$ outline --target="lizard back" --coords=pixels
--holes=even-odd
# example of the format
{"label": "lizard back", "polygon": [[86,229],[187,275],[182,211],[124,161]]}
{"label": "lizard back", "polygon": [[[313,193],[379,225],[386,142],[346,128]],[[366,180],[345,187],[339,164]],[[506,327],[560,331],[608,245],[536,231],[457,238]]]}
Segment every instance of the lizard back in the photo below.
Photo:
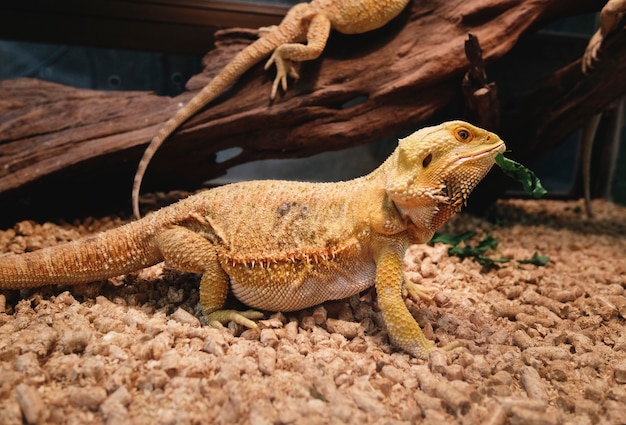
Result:
{"label": "lizard back", "polygon": [[256,181],[237,183],[213,189],[202,194],[206,209],[197,212],[205,219],[211,231],[205,236],[214,243],[223,256],[234,262],[249,263],[253,261],[266,261],[288,260],[296,258],[329,258],[358,245],[360,240],[368,237],[371,206],[359,205],[358,196],[350,196],[359,192],[358,179],[344,183],[306,183],[286,181]]}

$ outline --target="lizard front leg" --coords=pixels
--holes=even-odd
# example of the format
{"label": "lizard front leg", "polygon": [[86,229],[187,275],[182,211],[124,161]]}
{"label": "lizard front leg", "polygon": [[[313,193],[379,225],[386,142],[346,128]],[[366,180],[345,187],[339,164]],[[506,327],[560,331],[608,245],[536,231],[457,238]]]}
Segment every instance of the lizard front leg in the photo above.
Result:
{"label": "lizard front leg", "polygon": [[399,241],[394,243],[383,246],[378,255],[376,274],[376,289],[378,301],[391,342],[405,351],[415,356],[424,357],[435,345],[433,341],[427,339],[406,306],[402,297],[402,287],[405,279],[402,267],[403,256],[409,241]]}
{"label": "lizard front leg", "polygon": [[265,65],[266,71],[272,64],[276,64],[277,72],[272,88],[270,98],[273,100],[276,96],[279,84],[286,92],[288,76],[298,80],[299,76],[292,62],[299,62],[316,59],[320,56],[326,45],[331,29],[331,22],[324,14],[317,14],[310,21],[306,37],[307,44],[295,43],[289,43],[283,44],[277,47]]}
{"label": "lizard front leg", "polygon": [[239,312],[234,310],[224,310],[223,308],[229,289],[229,278],[220,265],[215,247],[208,241],[200,235],[186,228],[177,226],[160,233],[156,239],[156,245],[161,252],[166,262],[176,269],[183,271],[202,274],[200,285],[200,300],[207,323],[213,326],[219,326],[228,322],[232,321],[249,328],[257,328],[256,323],[252,319],[262,318],[262,313],[254,311]]}

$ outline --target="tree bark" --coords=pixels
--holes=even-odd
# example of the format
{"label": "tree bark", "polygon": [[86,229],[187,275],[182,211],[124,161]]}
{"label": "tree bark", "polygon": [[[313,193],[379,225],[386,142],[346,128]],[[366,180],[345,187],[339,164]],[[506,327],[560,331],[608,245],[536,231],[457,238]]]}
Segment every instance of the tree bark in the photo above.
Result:
{"label": "tree bark", "polygon": [[[412,2],[407,10],[384,28],[367,34],[346,36],[333,33],[324,54],[318,60],[301,64],[300,81],[290,83],[289,91],[270,104],[269,92],[274,72],[264,72],[260,63],[243,76],[227,93],[184,124],[167,141],[155,157],[146,174],[144,190],[197,187],[202,181],[222,175],[231,166],[258,159],[303,156],[369,142],[419,125],[445,108],[458,118],[462,112],[461,80],[469,65],[463,48],[469,32],[478,38],[488,67],[514,48],[520,37],[552,19],[601,9],[603,1],[561,0],[435,0]],[[186,102],[242,48],[250,42],[250,37],[230,36],[220,39],[216,48],[205,57],[206,71],[189,81],[187,92],[173,99],[140,92],[104,92],[76,89],[34,80],[0,81],[0,200],[29,199],[28,206],[50,204],[50,199],[76,199],[76,191],[84,190],[85,202],[102,201],[93,208],[129,205],[131,181],[140,156],[159,126]],[[524,98],[526,106],[516,125],[503,119],[501,131],[513,149],[520,149],[523,157],[536,155],[571,131],[580,120],[624,91],[623,69],[625,62],[623,32],[612,42],[609,62],[609,47],[591,77],[581,75],[579,61],[559,73]],[[231,147],[241,147],[240,154],[218,164],[216,153]],[[608,67],[621,70],[610,79],[605,79]],[[520,131],[526,137],[510,137],[511,129]]]}

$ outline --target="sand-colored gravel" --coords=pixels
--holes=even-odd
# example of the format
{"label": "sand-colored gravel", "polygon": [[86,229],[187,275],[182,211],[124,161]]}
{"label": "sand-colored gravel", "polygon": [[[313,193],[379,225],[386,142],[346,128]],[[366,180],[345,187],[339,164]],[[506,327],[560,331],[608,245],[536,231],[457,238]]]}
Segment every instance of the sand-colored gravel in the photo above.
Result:
{"label": "sand-colored gravel", "polygon": [[[488,232],[499,240],[498,248],[488,255],[524,260],[536,253],[552,258],[545,267],[511,261],[496,268],[483,267],[473,260],[449,256],[445,244],[412,246],[406,258],[407,273],[413,281],[438,290],[432,303],[406,301],[427,335],[443,344],[458,340],[463,347],[450,354],[435,349],[426,360],[415,359],[389,345],[373,291],[292,314],[268,313],[257,331],[232,327],[223,331],[200,325],[196,276],[172,271],[160,265],[109,281],[74,287],[0,292],[0,423],[7,425],[27,423],[114,424],[410,424],[626,424],[626,208],[602,201],[594,202],[596,218],[586,219],[579,202],[500,200],[486,219],[459,214],[441,230],[449,234],[476,230],[475,244]],[[22,222],[0,233],[0,252],[18,253],[56,244],[121,224],[118,219],[103,219],[63,226]]]}

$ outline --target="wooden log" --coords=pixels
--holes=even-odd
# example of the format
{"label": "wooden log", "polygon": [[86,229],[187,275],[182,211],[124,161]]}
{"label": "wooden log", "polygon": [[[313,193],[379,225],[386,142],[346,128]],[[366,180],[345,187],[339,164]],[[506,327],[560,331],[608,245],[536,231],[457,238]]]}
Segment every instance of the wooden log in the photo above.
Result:
{"label": "wooden log", "polygon": [[[400,16],[384,28],[367,34],[346,36],[333,34],[321,59],[301,65],[300,81],[292,82],[289,91],[271,104],[268,99],[273,72],[263,72],[261,63],[247,73],[222,97],[187,122],[168,140],[154,159],[146,175],[144,190],[197,187],[200,182],[220,175],[234,165],[257,159],[302,156],[372,141],[401,130],[413,128],[443,108],[458,101],[461,79],[468,66],[463,44],[469,33],[477,35],[487,65],[510,51],[521,35],[551,19],[601,9],[602,1],[543,0],[531,2],[520,0],[434,0],[429,2],[416,1]],[[31,80],[4,81],[0,83],[0,203],[28,199],[32,210],[37,203],[47,206],[75,200],[77,191],[84,191],[85,203],[97,202],[110,208],[128,205],[132,176],[143,150],[160,125],[251,40],[231,37],[223,38],[207,56],[205,72],[190,81],[187,92],[173,99],[159,97],[149,93],[119,93],[82,90]],[[242,148],[238,155],[220,163],[216,162],[216,153],[232,147]],[[74,202],[69,208],[80,214],[80,209]]]}

